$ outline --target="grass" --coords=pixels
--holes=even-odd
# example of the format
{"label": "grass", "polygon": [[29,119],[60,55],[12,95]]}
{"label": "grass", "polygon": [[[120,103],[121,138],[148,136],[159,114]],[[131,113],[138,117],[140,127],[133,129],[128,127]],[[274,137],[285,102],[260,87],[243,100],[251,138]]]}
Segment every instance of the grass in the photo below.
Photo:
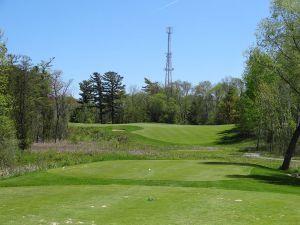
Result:
{"label": "grass", "polygon": [[[296,224],[299,220],[298,205],[299,197],[297,196],[293,199],[286,199],[286,195],[274,194],[256,193],[255,198],[252,193],[236,191],[222,191],[211,189],[185,188],[157,187],[144,187],[129,186],[111,185],[107,186],[70,186],[58,188],[52,186],[41,189],[36,187],[19,188],[15,188],[13,193],[6,189],[2,190],[0,194],[1,199],[5,198],[6,208],[0,218],[8,224],[127,224],[136,225],[159,224],[242,224]],[[7,209],[13,209],[15,216],[9,216],[11,212]],[[153,201],[148,201],[149,194],[153,197]],[[271,205],[274,207],[266,207],[266,205]],[[242,202],[234,201],[242,199]],[[78,196],[73,193],[80,193]]]}
{"label": "grass", "polygon": [[98,125],[71,124],[69,139],[58,144],[50,143],[33,145],[32,151],[24,152],[19,160],[20,165],[39,165],[42,170],[18,176],[0,179],[0,224],[128,224],[132,225],[163,224],[296,224],[300,221],[299,207],[300,195],[300,180],[277,170],[281,161],[275,160],[244,158],[242,149],[253,144],[252,140],[243,140],[236,134],[234,125],[216,126],[188,126],[157,124]]}
{"label": "grass", "polygon": [[[246,140],[239,137],[235,125],[202,125],[200,126],[192,125],[157,124],[153,123],[137,123],[133,124],[102,125],[96,124],[69,124],[72,130],[70,139],[74,139],[74,130],[77,134],[75,139],[80,140],[96,140],[95,136],[102,137],[104,140],[110,137],[110,141],[113,137],[128,136],[129,140],[134,146],[143,145],[158,147],[179,148],[186,147],[190,148],[193,147],[197,148],[202,147],[225,147],[229,146],[230,148],[235,147],[239,148],[253,144],[253,141],[248,139]],[[91,131],[98,134],[96,135],[90,135]],[[83,132],[86,134],[84,138],[82,136]],[[99,131],[103,133],[99,135]]]}
{"label": "grass", "polygon": [[[300,217],[297,206],[300,199],[299,181],[275,170],[251,164],[239,164],[211,161],[183,160],[146,160],[134,161],[111,161],[80,165],[64,168],[51,169],[46,172],[37,172],[18,177],[6,179],[0,182],[1,189],[0,196],[0,223],[11,224],[67,224],[71,223],[78,224],[129,224],[267,224],[296,224]],[[279,178],[288,181],[283,183],[278,183]],[[262,179],[268,177],[273,179]]]}
{"label": "grass", "polygon": [[183,129],[183,125],[153,124],[135,124],[143,128],[133,132],[140,135],[145,137],[157,140],[171,143],[176,144],[194,145],[207,146],[216,146],[220,141],[224,135],[223,132],[226,130],[230,130],[234,128],[234,125],[207,125],[201,126],[185,125]]}
{"label": "grass", "polygon": [[[110,125],[88,124],[70,124],[68,140],[57,143],[37,143],[33,145],[31,151],[21,152],[18,162],[16,170],[8,171],[3,174],[23,174],[32,169],[45,169],[108,160],[141,160],[149,159],[153,160],[158,159],[219,159],[240,157],[243,153],[238,151],[240,148],[251,145],[251,140],[245,140],[231,141],[235,139],[234,125],[214,126],[185,126],[161,124],[142,124]],[[186,140],[185,144],[181,141],[177,143],[172,143],[155,139],[155,137],[150,135],[155,130],[160,133],[160,137],[168,138],[168,132],[174,128],[185,131],[185,138],[182,133],[176,131],[177,136],[172,140],[167,141],[176,141],[180,137]],[[137,133],[145,130],[151,130],[143,134]],[[198,143],[195,142],[198,136]],[[189,137],[189,132],[193,137]],[[208,137],[212,137],[210,141]],[[30,169],[22,169],[25,167]]]}

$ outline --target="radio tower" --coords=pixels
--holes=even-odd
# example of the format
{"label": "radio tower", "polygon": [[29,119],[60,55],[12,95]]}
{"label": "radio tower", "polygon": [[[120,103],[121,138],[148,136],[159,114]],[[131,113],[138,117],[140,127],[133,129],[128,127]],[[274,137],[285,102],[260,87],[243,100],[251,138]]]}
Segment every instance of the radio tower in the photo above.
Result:
{"label": "radio tower", "polygon": [[173,29],[172,27],[167,27],[168,41],[168,47],[166,57],[166,64],[165,73],[166,71],[165,78],[165,86],[166,90],[172,92],[172,71],[174,70],[172,66],[172,61],[171,44],[171,36]]}

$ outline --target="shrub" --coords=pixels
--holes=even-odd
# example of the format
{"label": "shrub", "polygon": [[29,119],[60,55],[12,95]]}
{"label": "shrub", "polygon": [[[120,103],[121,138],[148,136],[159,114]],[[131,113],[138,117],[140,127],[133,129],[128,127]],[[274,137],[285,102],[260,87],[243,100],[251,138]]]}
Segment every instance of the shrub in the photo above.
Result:
{"label": "shrub", "polygon": [[128,142],[128,136],[123,134],[118,136],[117,137],[118,143],[121,144],[127,144]]}

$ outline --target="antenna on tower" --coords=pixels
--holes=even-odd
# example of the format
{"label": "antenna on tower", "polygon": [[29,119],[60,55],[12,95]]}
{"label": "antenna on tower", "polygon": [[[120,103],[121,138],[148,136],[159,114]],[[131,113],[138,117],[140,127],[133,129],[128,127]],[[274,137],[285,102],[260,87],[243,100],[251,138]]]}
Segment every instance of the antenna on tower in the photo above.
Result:
{"label": "antenna on tower", "polygon": [[172,65],[172,60],[171,43],[171,37],[173,30],[173,28],[171,27],[167,27],[168,41],[168,45],[166,57],[166,64],[165,73],[166,71],[165,78],[165,87],[166,91],[168,91],[172,92],[172,72],[174,69]]}

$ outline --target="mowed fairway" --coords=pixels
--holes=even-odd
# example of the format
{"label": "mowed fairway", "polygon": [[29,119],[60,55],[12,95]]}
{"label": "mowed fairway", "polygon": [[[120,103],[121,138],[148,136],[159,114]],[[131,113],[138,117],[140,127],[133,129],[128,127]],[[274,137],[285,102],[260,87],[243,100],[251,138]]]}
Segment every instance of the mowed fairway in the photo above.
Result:
{"label": "mowed fairway", "polygon": [[108,161],[55,169],[0,181],[0,224],[115,224],[141,225],[146,224],[239,224],[297,224],[300,220],[299,208],[300,196],[299,187],[271,184],[253,179],[252,176],[267,175],[279,176],[279,172],[249,164],[239,164],[219,162],[190,160],[191,161],[172,161],[168,160],[154,161],[142,160],[134,161]]}
{"label": "mowed fairway", "polygon": [[204,125],[200,126],[188,125],[180,125],[158,124],[148,124],[143,123],[139,124],[133,124],[140,127],[144,129],[142,129],[132,132],[141,135],[145,137],[161,141],[177,144],[185,144],[194,145],[211,146],[216,145],[224,135],[224,132],[228,131],[234,128],[234,125]]}

